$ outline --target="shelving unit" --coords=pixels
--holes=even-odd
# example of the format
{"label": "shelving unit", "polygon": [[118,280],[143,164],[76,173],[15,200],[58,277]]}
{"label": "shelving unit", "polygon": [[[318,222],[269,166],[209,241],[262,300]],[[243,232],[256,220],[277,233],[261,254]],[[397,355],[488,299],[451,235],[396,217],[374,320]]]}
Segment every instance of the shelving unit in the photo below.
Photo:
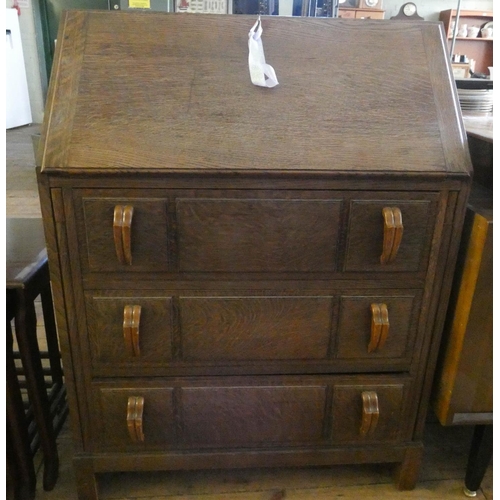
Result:
{"label": "shelving unit", "polygon": [[[468,58],[476,61],[475,68],[475,72],[489,74],[488,67],[493,66],[493,38],[482,38],[480,32],[477,38],[462,37],[456,37],[454,53],[467,56]],[[465,24],[469,27],[474,26],[480,28],[486,24],[493,21],[493,12],[489,11],[461,10],[459,18],[459,26]],[[443,23],[445,32],[448,37],[450,48],[453,33],[452,30],[452,23],[456,18],[457,10],[446,10],[440,12],[440,19]]]}

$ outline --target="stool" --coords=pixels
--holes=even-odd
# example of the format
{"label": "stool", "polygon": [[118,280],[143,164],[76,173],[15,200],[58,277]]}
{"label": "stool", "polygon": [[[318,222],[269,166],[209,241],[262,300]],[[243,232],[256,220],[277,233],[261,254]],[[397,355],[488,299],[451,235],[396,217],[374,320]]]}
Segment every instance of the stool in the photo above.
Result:
{"label": "stool", "polygon": [[[40,445],[44,459],[43,488],[50,491],[57,481],[59,461],[56,443],[56,437],[67,415],[67,406],[51,295],[49,273],[42,221],[38,219],[6,219],[6,277],[7,299],[7,435],[8,470],[17,498],[33,498],[36,482],[33,467],[33,455]],[[39,295],[41,299],[48,347],[46,355],[49,360],[51,381],[48,395],[37,337],[35,300]],[[30,404],[28,412],[24,411],[14,358],[12,331],[10,323],[14,319],[16,336]],[[36,437],[30,439],[27,416],[32,415],[36,426]],[[18,476],[21,481],[16,485]]]}

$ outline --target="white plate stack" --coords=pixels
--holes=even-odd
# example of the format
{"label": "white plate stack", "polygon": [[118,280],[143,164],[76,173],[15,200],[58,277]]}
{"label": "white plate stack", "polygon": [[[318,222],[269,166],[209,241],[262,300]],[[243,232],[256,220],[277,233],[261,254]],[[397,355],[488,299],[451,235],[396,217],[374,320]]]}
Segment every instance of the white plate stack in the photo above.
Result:
{"label": "white plate stack", "polygon": [[466,112],[483,113],[487,114],[493,111],[493,89],[462,89],[458,88],[457,90],[462,111]]}

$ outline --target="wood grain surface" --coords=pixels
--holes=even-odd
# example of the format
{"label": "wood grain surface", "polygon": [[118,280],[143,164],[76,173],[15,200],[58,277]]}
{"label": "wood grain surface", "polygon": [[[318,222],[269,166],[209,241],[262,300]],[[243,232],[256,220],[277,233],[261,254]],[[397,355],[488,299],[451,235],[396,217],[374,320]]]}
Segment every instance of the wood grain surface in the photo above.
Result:
{"label": "wood grain surface", "polygon": [[335,263],[341,202],[332,200],[265,200],[233,199],[189,200],[179,199],[176,204],[179,233],[180,271],[278,272],[331,271],[335,270]]}
{"label": "wood grain surface", "polygon": [[[249,78],[247,36],[255,18],[248,16],[184,16],[165,14],[102,12],[70,13],[63,19],[62,47],[58,49],[58,80],[53,91],[57,97],[49,111],[51,122],[60,121],[65,127],[43,132],[47,139],[42,170],[208,170],[272,170],[465,172],[469,168],[457,152],[450,163],[445,152],[464,150],[463,139],[447,133],[443,123],[453,123],[455,131],[460,129],[439,24],[386,21],[364,21],[362,25],[354,20],[263,17],[263,40],[267,60],[275,67],[280,84],[272,90],[253,86]],[[85,41],[79,60],[70,67],[64,64],[72,53],[76,37]],[[87,30],[75,29],[75,16],[82,18]],[[356,46],[364,50],[338,50]],[[55,146],[64,143],[62,154]],[[65,81],[78,82],[78,89]],[[70,111],[66,102],[71,94]]]}
{"label": "wood grain surface", "polygon": [[333,306],[333,297],[281,297],[224,297],[192,298],[184,297],[180,298],[180,310],[183,359],[188,360],[241,360],[264,359],[271,360],[294,359],[325,359],[328,355],[329,342],[332,331],[331,327]]}

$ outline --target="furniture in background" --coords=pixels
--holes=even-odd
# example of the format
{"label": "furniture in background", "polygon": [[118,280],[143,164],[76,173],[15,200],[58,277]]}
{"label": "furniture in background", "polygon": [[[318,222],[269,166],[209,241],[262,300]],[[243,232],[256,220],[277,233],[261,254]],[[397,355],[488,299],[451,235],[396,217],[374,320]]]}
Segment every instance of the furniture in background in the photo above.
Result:
{"label": "furniture in background", "polygon": [[381,9],[355,8],[345,7],[339,7],[338,18],[351,19],[384,19],[385,11]]}
{"label": "furniture in background", "polygon": [[474,496],[481,483],[493,453],[493,260],[493,150],[492,117],[464,116],[472,161],[474,168],[474,182],[468,203],[448,312],[445,324],[441,349],[436,371],[432,401],[433,408],[442,425],[475,425],[465,480],[464,492],[470,496]]}
{"label": "furniture in background", "polygon": [[[379,462],[395,463],[398,488],[414,488],[422,455],[422,437],[434,369],[469,189],[471,165],[438,23],[414,22],[403,31],[394,23],[367,23],[343,20],[348,29],[333,29],[338,20],[271,16],[262,19],[266,59],[276,70],[280,84],[272,90],[252,85],[248,72],[246,35],[255,20],[245,16],[197,16],[71,11],[64,13],[53,84],[41,136],[44,154],[38,177],[56,311],[72,417],[77,487],[81,500],[97,499],[96,473],[108,471],[314,465]],[[410,51],[413,56],[411,70],[400,71]]]}
{"label": "furniture in background", "polygon": [[[454,54],[463,55],[467,56],[469,62],[472,58],[475,62],[474,72],[489,75],[489,67],[493,67],[493,37],[486,37],[482,36],[480,29],[488,24],[493,24],[493,12],[488,11],[460,10],[458,30],[462,26],[467,25],[467,28],[475,27],[479,28],[479,32],[474,36],[468,36],[464,33],[459,33],[455,41]],[[445,34],[446,34],[451,48],[451,41],[453,37],[453,24],[456,18],[456,10],[441,11],[439,20],[443,22]]]}
{"label": "furniture in background", "polygon": [[32,118],[26,73],[18,15],[17,9],[6,9],[5,23],[6,27],[5,64],[5,92],[6,98],[5,102],[6,128],[8,129],[32,123]]}
{"label": "furniture in background", "polygon": [[[50,286],[47,256],[41,219],[25,219],[7,218],[6,223],[6,273],[7,307],[7,457],[9,476],[12,481],[15,495],[18,499],[34,498],[36,479],[33,466],[33,456],[40,445],[43,452],[44,464],[43,486],[45,490],[51,490],[56,483],[59,463],[56,442],[56,437],[68,413]],[[48,351],[40,353],[37,336],[37,323],[35,309],[35,298],[41,297]],[[18,351],[14,351],[11,323],[14,319]],[[21,392],[23,385],[27,389],[29,404],[24,404]],[[15,358],[21,358],[22,368],[16,367]],[[42,359],[48,359],[50,367],[43,368]]]}

